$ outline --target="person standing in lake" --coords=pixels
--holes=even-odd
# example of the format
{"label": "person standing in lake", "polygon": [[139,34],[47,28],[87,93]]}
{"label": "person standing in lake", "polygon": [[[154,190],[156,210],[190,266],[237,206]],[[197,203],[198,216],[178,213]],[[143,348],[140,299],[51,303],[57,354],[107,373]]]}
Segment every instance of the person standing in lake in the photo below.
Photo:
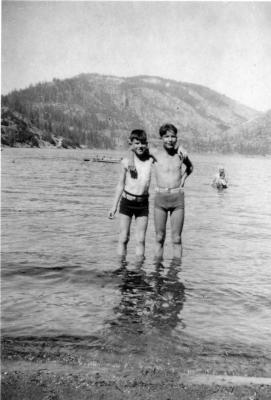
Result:
{"label": "person standing in lake", "polygon": [[[184,199],[185,195],[183,187],[187,178],[193,171],[193,166],[186,152],[179,146],[177,149],[177,128],[172,124],[165,124],[160,127],[159,132],[162,143],[162,148],[154,153],[155,159],[154,167],[155,169],[156,185],[154,203],[154,221],[156,236],[156,242],[155,257],[157,262],[163,259],[164,246],[166,235],[166,230],[168,215],[170,215],[172,244],[173,248],[173,258],[181,259],[182,255],[182,233],[184,221],[185,209],[185,203]],[[183,166],[186,166],[183,172]]]}
{"label": "person standing in lake", "polygon": [[221,166],[218,168],[218,172],[215,176],[212,183],[212,186],[218,189],[224,189],[228,187],[228,180],[226,176],[225,170],[223,166]]}
{"label": "person standing in lake", "polygon": [[120,204],[119,210],[120,216],[120,232],[117,252],[121,260],[124,261],[127,254],[127,247],[130,236],[130,229],[133,215],[135,217],[136,227],[136,253],[137,261],[143,262],[145,250],[145,239],[148,222],[149,208],[149,188],[151,176],[151,168],[153,160],[148,151],[147,136],[145,130],[133,130],[130,135],[129,142],[134,155],[134,164],[136,172],[129,169],[129,158],[124,158],[121,162],[121,172],[117,186],[112,208],[109,212],[108,217],[112,220],[117,210],[119,202]]}

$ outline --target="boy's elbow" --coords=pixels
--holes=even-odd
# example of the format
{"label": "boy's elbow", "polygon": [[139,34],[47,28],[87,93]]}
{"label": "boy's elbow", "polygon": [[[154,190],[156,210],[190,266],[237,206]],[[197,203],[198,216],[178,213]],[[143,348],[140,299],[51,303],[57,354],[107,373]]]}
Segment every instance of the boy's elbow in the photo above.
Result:
{"label": "boy's elbow", "polygon": [[186,168],[187,175],[190,175],[193,171],[194,168],[192,163],[189,163]]}

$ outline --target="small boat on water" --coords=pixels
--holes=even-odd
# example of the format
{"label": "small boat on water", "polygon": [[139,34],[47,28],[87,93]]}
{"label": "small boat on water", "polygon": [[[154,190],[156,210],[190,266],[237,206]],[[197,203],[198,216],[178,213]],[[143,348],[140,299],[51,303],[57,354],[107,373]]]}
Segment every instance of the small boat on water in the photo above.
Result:
{"label": "small boat on water", "polygon": [[121,158],[118,159],[109,157],[101,156],[102,157],[98,156],[97,156],[93,158],[92,157],[92,162],[96,162],[111,163],[119,163],[121,160]]}

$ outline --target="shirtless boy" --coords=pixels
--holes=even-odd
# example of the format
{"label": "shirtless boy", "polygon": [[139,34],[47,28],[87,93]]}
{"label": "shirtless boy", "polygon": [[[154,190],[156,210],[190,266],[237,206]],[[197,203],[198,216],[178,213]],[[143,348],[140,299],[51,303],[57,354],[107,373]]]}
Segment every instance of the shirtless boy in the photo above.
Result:
{"label": "shirtless boy", "polygon": [[[173,252],[173,258],[181,259],[182,255],[182,240],[181,238],[184,220],[184,193],[183,188],[186,178],[193,172],[193,166],[185,151],[182,150],[181,147],[176,148],[177,142],[177,128],[171,124],[165,124],[160,127],[159,132],[163,147],[154,153],[156,159],[154,164],[156,180],[156,185],[154,203],[154,220],[156,236],[156,260],[159,261],[163,259],[164,246],[166,235],[166,227],[168,215],[170,215]],[[181,170],[183,165],[185,166],[185,171]]]}
{"label": "shirtless boy", "polygon": [[145,239],[148,222],[149,206],[149,196],[148,191],[150,183],[151,173],[151,168],[153,161],[149,154],[148,149],[147,137],[144,130],[133,130],[130,135],[129,141],[134,155],[134,162],[137,173],[136,176],[129,170],[129,158],[124,158],[121,162],[121,171],[120,176],[112,206],[108,216],[112,220],[117,210],[120,201],[119,214],[120,212],[120,232],[117,252],[121,260],[125,260],[127,252],[127,247],[130,235],[130,228],[133,216],[135,217],[136,227],[136,256],[138,261],[144,260],[145,244]]}

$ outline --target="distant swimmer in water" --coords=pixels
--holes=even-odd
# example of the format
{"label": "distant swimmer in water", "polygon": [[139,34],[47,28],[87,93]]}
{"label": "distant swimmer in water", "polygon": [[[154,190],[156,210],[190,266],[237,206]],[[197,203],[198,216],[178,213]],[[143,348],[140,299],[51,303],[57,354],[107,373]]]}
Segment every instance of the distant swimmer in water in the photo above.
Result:
{"label": "distant swimmer in water", "polygon": [[218,189],[224,189],[228,187],[228,180],[226,176],[225,170],[223,166],[220,166],[218,170],[218,172],[215,176],[212,183],[212,186]]}
{"label": "distant swimmer in water", "polygon": [[153,160],[149,153],[148,148],[147,136],[145,130],[133,130],[130,135],[129,142],[134,155],[134,161],[136,169],[136,174],[131,171],[129,165],[129,158],[125,158],[121,160],[121,170],[112,207],[109,212],[108,217],[112,220],[117,210],[119,202],[120,204],[119,208],[120,218],[120,232],[117,252],[121,260],[124,261],[127,254],[127,247],[130,236],[130,228],[133,216],[135,217],[136,229],[136,256],[138,261],[144,259],[145,247],[145,239],[148,222],[149,208],[149,190]]}

